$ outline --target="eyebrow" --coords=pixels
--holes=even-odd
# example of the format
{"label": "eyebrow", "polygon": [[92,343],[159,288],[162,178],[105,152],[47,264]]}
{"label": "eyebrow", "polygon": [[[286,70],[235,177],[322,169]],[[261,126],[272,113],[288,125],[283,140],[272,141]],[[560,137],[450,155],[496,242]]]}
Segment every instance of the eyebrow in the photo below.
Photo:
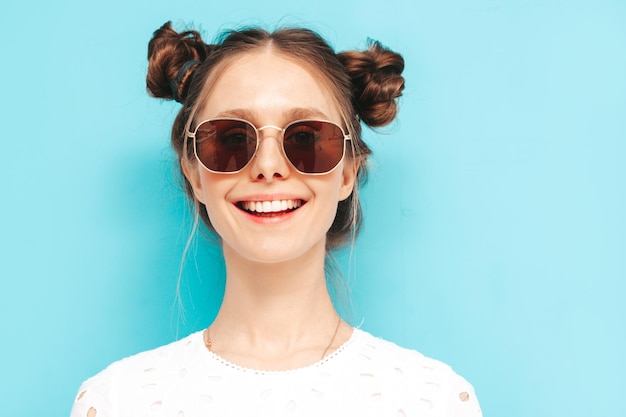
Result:
{"label": "eyebrow", "polygon": [[[283,112],[284,118],[289,122],[295,120],[311,118],[315,118],[328,119],[328,116],[320,110],[314,107],[295,107],[287,110]],[[231,109],[220,112],[214,117],[221,118],[223,117],[244,119],[253,122],[258,119],[256,112],[248,109],[239,108],[237,109]]]}
{"label": "eyebrow", "polygon": [[284,114],[292,119],[317,118],[328,119],[328,117],[325,113],[318,109],[313,107],[300,107],[291,109]]}

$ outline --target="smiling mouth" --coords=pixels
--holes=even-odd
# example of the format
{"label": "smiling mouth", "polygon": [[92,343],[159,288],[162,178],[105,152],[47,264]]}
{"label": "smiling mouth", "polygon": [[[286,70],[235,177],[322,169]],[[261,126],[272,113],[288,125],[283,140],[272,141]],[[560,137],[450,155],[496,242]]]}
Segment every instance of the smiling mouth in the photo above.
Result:
{"label": "smiling mouth", "polygon": [[286,214],[296,210],[306,203],[305,201],[300,199],[288,199],[286,200],[260,201],[241,201],[235,204],[238,208],[252,215],[263,217],[274,217]]}

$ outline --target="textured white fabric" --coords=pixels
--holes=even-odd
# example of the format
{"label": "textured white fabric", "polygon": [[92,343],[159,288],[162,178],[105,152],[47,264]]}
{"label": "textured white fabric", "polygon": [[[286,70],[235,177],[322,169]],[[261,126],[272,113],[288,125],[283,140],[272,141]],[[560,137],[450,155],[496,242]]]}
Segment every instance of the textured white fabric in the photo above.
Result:
{"label": "textured white fabric", "polygon": [[472,387],[447,365],[373,336],[363,330],[355,329],[350,339],[337,350],[321,361],[310,366],[289,371],[263,372],[237,366],[208,351],[203,344],[202,332],[198,332],[174,343],[115,362],[103,371],[82,383],[70,417],[141,417],[145,416],[192,417],[294,416],[391,417],[480,417],[481,412]]}

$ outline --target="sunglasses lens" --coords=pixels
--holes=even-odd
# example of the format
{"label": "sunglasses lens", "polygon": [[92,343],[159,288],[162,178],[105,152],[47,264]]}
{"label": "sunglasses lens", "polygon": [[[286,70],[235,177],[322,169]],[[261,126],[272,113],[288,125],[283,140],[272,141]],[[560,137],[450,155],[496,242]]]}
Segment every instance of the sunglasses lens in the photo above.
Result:
{"label": "sunglasses lens", "polygon": [[245,121],[223,119],[207,121],[198,126],[195,137],[195,151],[198,158],[203,165],[211,171],[222,172],[235,172],[244,168],[254,155],[257,143],[255,128]]}
{"label": "sunglasses lens", "polygon": [[305,120],[294,123],[288,126],[284,133],[283,145],[286,156],[297,170],[304,173],[316,174],[329,172],[336,167],[343,157],[344,147],[344,134],[340,127],[334,124],[329,122],[310,120]]}

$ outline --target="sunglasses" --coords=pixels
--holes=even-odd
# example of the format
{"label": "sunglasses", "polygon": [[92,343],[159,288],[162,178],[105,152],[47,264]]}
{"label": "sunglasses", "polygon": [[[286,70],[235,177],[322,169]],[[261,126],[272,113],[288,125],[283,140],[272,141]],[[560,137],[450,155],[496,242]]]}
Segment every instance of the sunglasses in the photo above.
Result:
{"label": "sunglasses", "polygon": [[346,135],[341,127],[332,122],[320,120],[299,120],[289,123],[286,127],[268,126],[257,128],[251,123],[245,120],[232,118],[208,119],[200,123],[193,132],[188,132],[189,137],[193,138],[194,152],[197,159],[208,171],[216,173],[236,173],[244,169],[254,157],[260,145],[260,132],[266,129],[276,129],[282,133],[282,148],[284,156],[297,171],[304,174],[324,174],[328,173],[338,166],[345,154],[345,141],[352,139]]}

